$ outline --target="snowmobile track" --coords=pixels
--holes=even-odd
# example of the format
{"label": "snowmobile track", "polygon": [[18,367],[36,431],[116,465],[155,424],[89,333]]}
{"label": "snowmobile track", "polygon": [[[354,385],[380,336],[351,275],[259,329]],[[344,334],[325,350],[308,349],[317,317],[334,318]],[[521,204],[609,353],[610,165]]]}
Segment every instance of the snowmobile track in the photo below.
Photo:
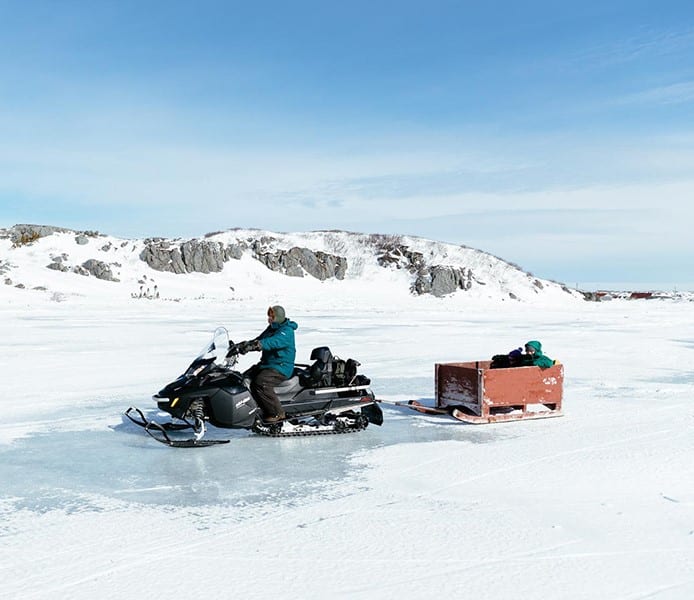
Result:
{"label": "snowmobile track", "polygon": [[256,425],[252,430],[260,436],[265,437],[281,438],[302,437],[354,433],[363,431],[366,427],[353,427],[322,429],[312,428],[309,426],[304,429],[292,431],[283,431],[275,425],[270,426]]}

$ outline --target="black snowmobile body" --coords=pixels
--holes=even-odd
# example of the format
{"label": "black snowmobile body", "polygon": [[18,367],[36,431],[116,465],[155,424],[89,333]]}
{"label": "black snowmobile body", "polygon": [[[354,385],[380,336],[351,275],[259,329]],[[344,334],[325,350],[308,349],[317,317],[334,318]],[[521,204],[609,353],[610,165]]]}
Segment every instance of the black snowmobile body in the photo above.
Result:
{"label": "black snowmobile body", "polygon": [[[292,377],[275,388],[286,415],[285,421],[269,424],[263,423],[261,411],[251,393],[249,376],[234,369],[238,356],[238,348],[229,340],[227,330],[221,327],[216,329],[211,340],[184,373],[153,396],[159,409],[181,422],[161,423],[148,420],[139,409],[129,408],[125,414],[133,422],[141,426],[157,440],[172,446],[187,447],[203,446],[228,442],[228,440],[203,440],[206,422],[218,428],[250,429],[260,434],[278,437],[299,436],[349,432],[363,429],[370,423],[381,425],[383,421],[382,413],[369,386],[369,379],[355,371],[359,363],[351,359],[343,361],[334,357],[328,347],[315,348],[311,355],[312,365],[296,365]],[[168,432],[192,428],[195,438],[177,441]]]}

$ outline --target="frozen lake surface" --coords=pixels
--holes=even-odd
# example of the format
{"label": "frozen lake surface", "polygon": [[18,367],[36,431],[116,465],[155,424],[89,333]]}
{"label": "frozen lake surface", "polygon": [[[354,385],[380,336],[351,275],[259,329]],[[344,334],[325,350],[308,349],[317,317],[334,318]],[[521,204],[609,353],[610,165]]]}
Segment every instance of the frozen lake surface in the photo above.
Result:
{"label": "frozen lake surface", "polygon": [[264,307],[256,302],[104,303],[79,300],[22,304],[14,300],[0,307],[0,360],[5,379],[0,430],[0,573],[7,598],[237,597],[250,598],[437,598],[687,599],[694,597],[693,322],[694,304],[685,302],[627,302],[535,307],[524,304],[461,307],[445,300],[393,310],[380,304],[367,310],[347,300],[323,310],[301,310],[287,303],[287,315],[299,323],[297,360],[306,362],[312,347],[328,344],[337,356],[358,358],[377,396],[385,400],[432,399],[434,362],[485,359],[537,338],[549,355],[565,364],[564,418],[475,426],[384,404],[385,425],[348,435],[286,439],[261,438],[246,431],[210,430],[210,436],[232,439],[230,444],[196,450],[172,449],[157,443],[121,417],[128,405],[154,411],[151,395],[180,373],[218,325],[225,325],[236,339],[247,339],[264,328]]}

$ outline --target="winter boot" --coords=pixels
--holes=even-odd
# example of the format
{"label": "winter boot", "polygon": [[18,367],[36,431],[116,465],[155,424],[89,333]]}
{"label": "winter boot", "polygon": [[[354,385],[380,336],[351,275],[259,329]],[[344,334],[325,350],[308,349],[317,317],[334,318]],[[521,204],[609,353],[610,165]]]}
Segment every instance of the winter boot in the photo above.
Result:
{"label": "winter boot", "polygon": [[280,414],[272,416],[264,417],[263,416],[263,421],[266,423],[270,423],[270,424],[279,422],[285,420],[286,416],[285,412],[281,412]]}

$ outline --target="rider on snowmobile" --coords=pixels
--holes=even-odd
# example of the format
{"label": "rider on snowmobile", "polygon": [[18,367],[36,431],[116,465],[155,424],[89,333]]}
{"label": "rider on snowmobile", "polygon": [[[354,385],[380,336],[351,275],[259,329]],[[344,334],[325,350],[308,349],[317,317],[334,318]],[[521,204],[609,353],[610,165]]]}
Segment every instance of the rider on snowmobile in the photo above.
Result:
{"label": "rider on snowmobile", "polygon": [[297,323],[287,318],[283,307],[278,304],[267,309],[268,326],[261,334],[252,340],[241,342],[236,346],[242,355],[250,351],[262,351],[261,361],[250,369],[251,379],[251,392],[262,411],[264,423],[274,423],[285,419],[285,414],[274,388],[282,382],[290,378],[293,374],[295,357],[296,353],[294,332],[298,327]]}

